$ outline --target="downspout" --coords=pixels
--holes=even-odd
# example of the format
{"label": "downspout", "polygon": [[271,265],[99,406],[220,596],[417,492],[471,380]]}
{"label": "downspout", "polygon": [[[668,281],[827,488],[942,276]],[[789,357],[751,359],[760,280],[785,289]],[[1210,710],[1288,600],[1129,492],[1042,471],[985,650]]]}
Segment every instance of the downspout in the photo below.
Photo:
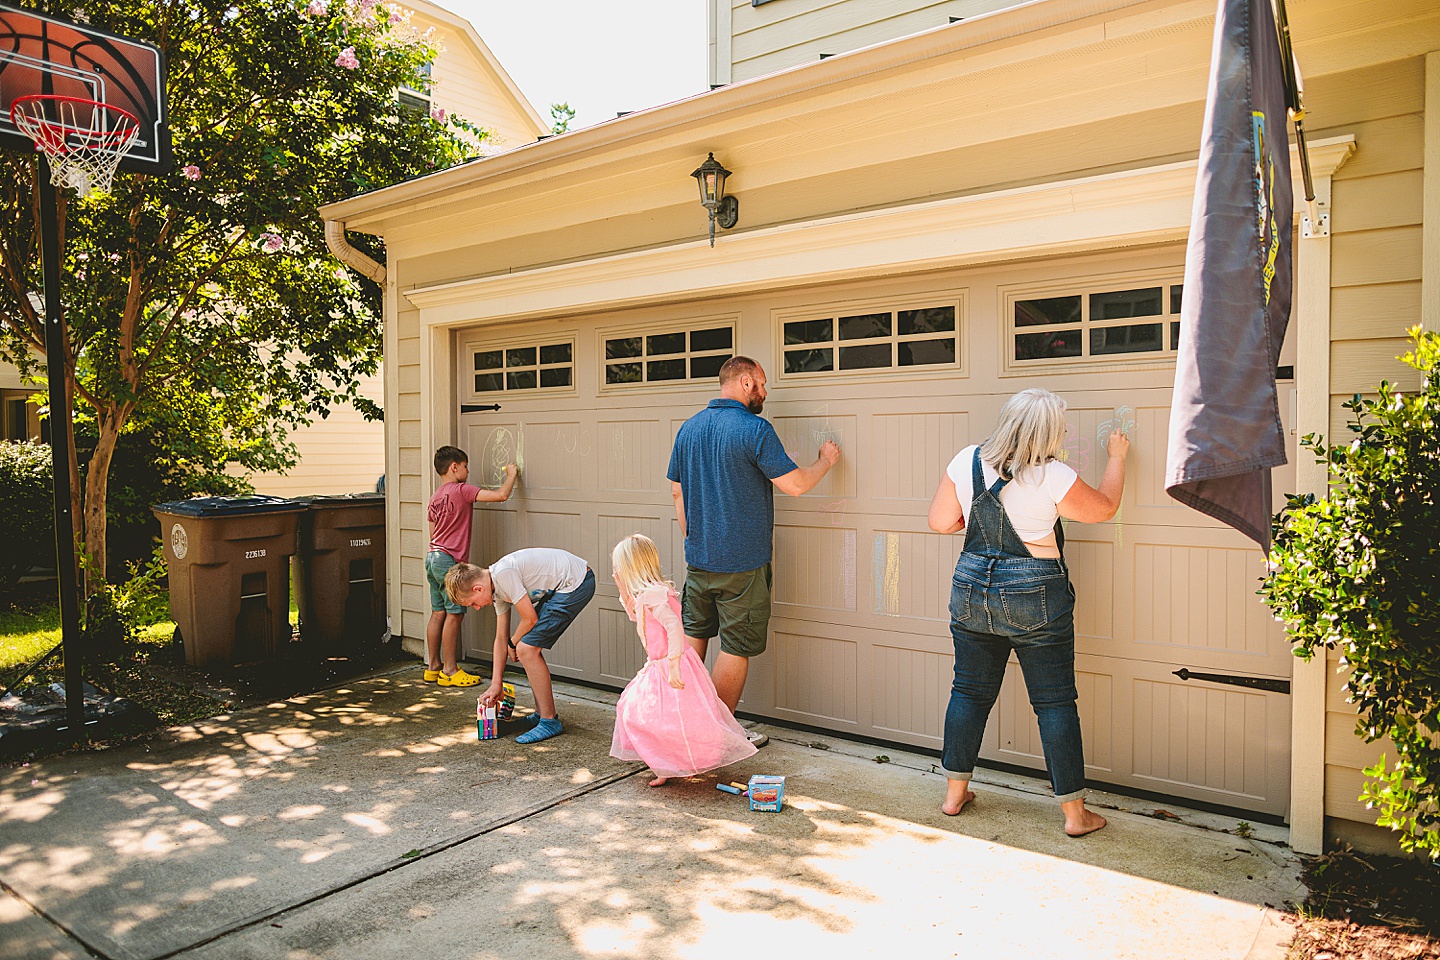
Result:
{"label": "downspout", "polygon": [[330,251],[345,264],[377,283],[383,286],[386,278],[386,267],[351,245],[346,238],[345,222],[336,220],[324,220],[325,238]]}

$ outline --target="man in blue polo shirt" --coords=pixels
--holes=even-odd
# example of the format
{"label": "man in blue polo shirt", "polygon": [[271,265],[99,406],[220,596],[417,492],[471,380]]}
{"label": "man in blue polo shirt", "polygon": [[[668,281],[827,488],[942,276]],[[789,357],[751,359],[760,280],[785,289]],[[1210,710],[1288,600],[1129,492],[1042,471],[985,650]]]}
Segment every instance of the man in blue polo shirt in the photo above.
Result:
{"label": "man in blue polo shirt", "polygon": [[[765,373],[757,362],[747,357],[733,356],[719,370],[720,396],[680,427],[667,472],[685,545],[687,572],[682,594],[682,617],[687,638],[703,659],[710,639],[718,635],[722,646],[712,673],[718,695],[734,713],[748,675],[748,659],[765,651],[771,605],[771,566],[774,514],[772,486],[793,497],[809,492],[841,457],[838,445],[827,439],[813,465],[801,468],[786,453],[771,424],[759,416],[767,395]],[[763,735],[755,734],[752,741],[764,742]]]}

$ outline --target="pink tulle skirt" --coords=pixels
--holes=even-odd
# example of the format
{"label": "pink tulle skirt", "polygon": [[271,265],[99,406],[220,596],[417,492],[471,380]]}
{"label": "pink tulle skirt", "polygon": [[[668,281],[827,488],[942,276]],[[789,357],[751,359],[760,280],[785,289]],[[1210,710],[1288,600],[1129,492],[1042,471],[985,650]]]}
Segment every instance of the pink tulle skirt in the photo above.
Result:
{"label": "pink tulle skirt", "polygon": [[693,649],[687,646],[679,662],[684,689],[671,688],[667,678],[667,662],[663,659],[651,659],[623,691],[618,701],[611,755],[619,759],[645,762],[658,777],[688,777],[734,763],[757,753],[743,729],[719,698],[705,666]]}

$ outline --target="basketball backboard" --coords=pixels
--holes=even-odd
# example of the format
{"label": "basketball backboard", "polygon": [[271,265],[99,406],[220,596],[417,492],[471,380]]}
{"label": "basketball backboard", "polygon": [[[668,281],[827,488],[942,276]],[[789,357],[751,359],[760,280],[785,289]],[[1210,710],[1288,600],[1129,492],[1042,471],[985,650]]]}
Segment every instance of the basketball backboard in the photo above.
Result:
{"label": "basketball backboard", "polygon": [[145,173],[165,172],[171,165],[171,145],[166,112],[164,57],[158,48],[144,42],[119,37],[88,26],[0,3],[0,144],[13,150],[34,151],[34,142],[14,126],[9,109],[17,98],[42,94],[86,98],[120,108],[140,120],[139,136],[120,162],[120,169]]}

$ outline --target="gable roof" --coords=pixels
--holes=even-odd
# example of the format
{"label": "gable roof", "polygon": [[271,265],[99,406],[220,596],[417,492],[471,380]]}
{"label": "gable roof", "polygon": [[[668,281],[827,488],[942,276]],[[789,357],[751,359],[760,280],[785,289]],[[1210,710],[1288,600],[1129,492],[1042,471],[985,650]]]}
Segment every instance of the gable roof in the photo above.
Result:
{"label": "gable roof", "polygon": [[501,64],[470,22],[451,11],[428,0],[406,0],[408,6],[424,16],[440,23],[453,31],[454,38],[468,46],[479,62],[490,71],[498,86],[513,104],[520,115],[530,122],[536,137],[549,134],[551,129]]}

